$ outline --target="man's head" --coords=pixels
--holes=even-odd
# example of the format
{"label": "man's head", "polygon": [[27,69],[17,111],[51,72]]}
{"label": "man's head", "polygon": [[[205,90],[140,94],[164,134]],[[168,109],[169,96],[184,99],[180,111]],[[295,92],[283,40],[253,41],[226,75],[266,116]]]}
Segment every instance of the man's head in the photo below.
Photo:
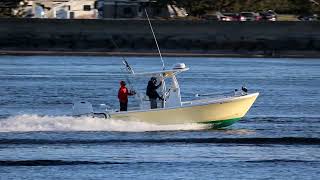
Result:
{"label": "man's head", "polygon": [[125,81],[120,81],[120,85],[123,86],[127,85],[126,84]]}
{"label": "man's head", "polygon": [[151,81],[155,84],[157,83],[157,78],[155,77],[151,77]]}

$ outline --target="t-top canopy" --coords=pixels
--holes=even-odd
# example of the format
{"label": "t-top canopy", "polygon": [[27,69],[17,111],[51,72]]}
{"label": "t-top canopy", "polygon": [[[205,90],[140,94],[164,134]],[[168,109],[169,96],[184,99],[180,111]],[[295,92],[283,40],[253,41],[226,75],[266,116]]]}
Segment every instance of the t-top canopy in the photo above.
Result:
{"label": "t-top canopy", "polygon": [[149,72],[144,72],[131,74],[134,76],[162,76],[164,78],[170,78],[175,75],[188,70],[190,69],[184,65],[186,64],[182,63],[177,63],[179,64],[174,65],[172,69],[168,70],[157,71]]}

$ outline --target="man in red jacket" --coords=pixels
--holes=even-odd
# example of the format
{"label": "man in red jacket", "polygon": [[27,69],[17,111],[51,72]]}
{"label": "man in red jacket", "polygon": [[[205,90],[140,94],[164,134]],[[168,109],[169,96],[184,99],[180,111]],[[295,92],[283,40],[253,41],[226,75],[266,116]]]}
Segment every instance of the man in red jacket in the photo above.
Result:
{"label": "man in red jacket", "polygon": [[136,93],[133,91],[129,91],[126,87],[126,83],[123,81],[120,82],[120,87],[118,93],[118,97],[120,104],[120,111],[127,111],[128,100],[128,96],[134,95]]}

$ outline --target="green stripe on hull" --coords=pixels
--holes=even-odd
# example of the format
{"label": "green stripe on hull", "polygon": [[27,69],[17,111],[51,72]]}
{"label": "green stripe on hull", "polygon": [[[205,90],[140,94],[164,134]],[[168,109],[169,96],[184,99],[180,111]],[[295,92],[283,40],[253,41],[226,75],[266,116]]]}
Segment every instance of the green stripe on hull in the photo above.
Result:
{"label": "green stripe on hull", "polygon": [[209,124],[213,127],[211,128],[220,128],[224,127],[229,126],[240,120],[242,118],[232,118],[234,119],[221,120],[213,121],[203,122],[200,124]]}

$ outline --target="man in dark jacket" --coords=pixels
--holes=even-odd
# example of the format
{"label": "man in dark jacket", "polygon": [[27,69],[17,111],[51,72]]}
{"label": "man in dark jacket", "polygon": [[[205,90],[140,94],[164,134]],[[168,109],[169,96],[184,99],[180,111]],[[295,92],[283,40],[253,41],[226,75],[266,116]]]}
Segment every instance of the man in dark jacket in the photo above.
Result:
{"label": "man in dark jacket", "polygon": [[126,87],[126,83],[123,81],[120,82],[120,87],[118,93],[118,97],[120,105],[120,111],[127,111],[128,100],[128,96],[134,95],[136,93],[133,91],[129,91]]}
{"label": "man in dark jacket", "polygon": [[157,85],[156,86],[157,80],[155,77],[152,77],[148,83],[146,94],[148,96],[150,101],[151,109],[156,109],[157,107],[157,98],[160,98],[158,99],[163,100],[163,98],[159,96],[158,92],[155,90],[158,89],[162,84],[162,82],[161,82]]}

